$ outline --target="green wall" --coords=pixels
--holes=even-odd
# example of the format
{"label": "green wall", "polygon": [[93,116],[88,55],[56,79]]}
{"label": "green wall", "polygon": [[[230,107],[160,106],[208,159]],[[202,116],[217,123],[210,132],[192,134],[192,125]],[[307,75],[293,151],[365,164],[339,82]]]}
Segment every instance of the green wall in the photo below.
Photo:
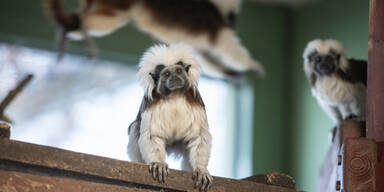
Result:
{"label": "green wall", "polygon": [[[293,8],[244,2],[237,26],[237,30],[242,42],[250,51],[253,56],[264,64],[267,72],[266,78],[261,80],[249,76],[248,80],[253,88],[254,97],[253,102],[253,122],[254,126],[253,133],[254,140],[253,151],[253,173],[259,173],[277,171],[284,172],[294,176],[300,190],[312,191],[319,168],[328,147],[328,132],[333,123],[325,116],[311,96],[309,87],[302,71],[302,62],[301,55],[306,42],[315,38],[334,38],[340,40],[344,45],[348,56],[359,58],[367,58],[368,25],[368,0],[353,1],[349,0],[325,0],[310,5]],[[32,46],[54,50],[53,42],[55,37],[53,27],[42,14],[40,1],[10,0],[2,0],[0,4],[0,41]],[[124,61],[137,61],[142,52],[155,41],[147,35],[140,32],[130,24],[109,36],[96,40],[98,47],[102,48],[101,57]],[[82,43],[72,43],[71,52],[86,54]],[[68,7],[76,7],[75,1],[69,1]]]}
{"label": "green wall", "polygon": [[262,62],[266,69],[267,75],[265,79],[250,78],[250,82],[254,88],[254,97],[253,101],[254,107],[254,116],[253,120],[254,126],[253,134],[254,140],[254,147],[253,151],[254,165],[253,169],[254,173],[267,172],[273,170],[280,171],[282,167],[283,157],[283,124],[283,115],[284,89],[283,85],[284,79],[284,70],[280,67],[284,66],[285,59],[282,55],[285,49],[285,40],[286,14],[283,7],[269,6],[255,4],[245,3],[242,8],[242,13],[239,18],[238,27],[238,31],[243,43],[249,50],[253,56],[255,58]]}
{"label": "green wall", "polygon": [[328,138],[328,134],[334,123],[323,113],[315,100],[311,95],[310,88],[302,70],[302,52],[307,42],[315,38],[332,38],[341,41],[345,48],[346,56],[362,59],[367,59],[368,45],[368,30],[369,8],[369,0],[363,0],[356,1],[346,0],[326,0],[317,3],[291,10],[292,26],[290,26],[289,37],[286,41],[292,46],[287,50],[290,54],[289,76],[289,85],[286,86],[291,90],[287,96],[287,101],[286,122],[289,126],[287,135],[290,139],[286,145],[290,145],[285,156],[290,159],[286,162],[284,171],[289,173],[294,176],[297,181],[299,189],[310,191],[314,191],[315,180],[319,173],[318,171],[327,151],[329,145]]}

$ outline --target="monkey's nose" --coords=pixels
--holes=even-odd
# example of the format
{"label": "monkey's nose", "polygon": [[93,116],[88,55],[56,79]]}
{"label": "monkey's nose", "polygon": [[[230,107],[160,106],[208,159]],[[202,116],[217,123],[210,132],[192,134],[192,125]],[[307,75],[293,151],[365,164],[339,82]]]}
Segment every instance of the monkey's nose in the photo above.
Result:
{"label": "monkey's nose", "polygon": [[168,81],[168,85],[169,89],[172,89],[170,90],[175,89],[182,88],[184,86],[184,82],[180,77],[176,76],[171,76]]}
{"label": "monkey's nose", "polygon": [[334,65],[332,63],[326,62],[322,62],[324,63],[320,63],[319,66],[318,65],[320,71],[327,74],[332,73],[334,69]]}

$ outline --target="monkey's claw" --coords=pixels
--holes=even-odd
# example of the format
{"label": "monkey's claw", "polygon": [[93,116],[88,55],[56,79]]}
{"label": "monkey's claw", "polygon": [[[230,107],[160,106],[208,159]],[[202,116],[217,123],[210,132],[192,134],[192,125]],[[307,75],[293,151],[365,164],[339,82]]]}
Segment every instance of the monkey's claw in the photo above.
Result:
{"label": "monkey's claw", "polygon": [[195,187],[200,189],[200,191],[207,191],[212,184],[213,183],[213,179],[211,175],[210,175],[208,171],[203,171],[198,169],[194,171],[193,175],[193,179],[196,180]]}
{"label": "monkey's claw", "polygon": [[152,173],[153,178],[158,181],[164,183],[169,173],[168,165],[165,163],[154,162],[149,164],[149,169],[150,173]]}

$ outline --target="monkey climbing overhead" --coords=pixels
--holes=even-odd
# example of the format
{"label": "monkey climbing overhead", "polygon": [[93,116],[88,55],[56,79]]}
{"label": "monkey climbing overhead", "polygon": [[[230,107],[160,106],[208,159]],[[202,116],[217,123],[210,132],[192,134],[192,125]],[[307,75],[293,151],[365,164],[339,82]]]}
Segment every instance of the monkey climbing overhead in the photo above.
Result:
{"label": "monkey climbing overhead", "polygon": [[308,43],[303,53],[304,65],[304,71],[312,87],[312,94],[317,100],[319,104],[329,117],[337,123],[346,119],[353,119],[363,121],[366,119],[366,96],[367,74],[367,62],[365,61],[346,58],[342,45],[337,40],[322,40],[316,39]]}
{"label": "monkey climbing overhead", "polygon": [[61,32],[61,47],[65,48],[65,39],[80,40],[84,39],[92,45],[91,37],[102,37],[112,33],[130,22],[134,24],[140,30],[163,42],[168,43],[180,42],[187,43],[200,52],[203,58],[202,63],[202,69],[204,73],[211,77],[222,78],[239,74],[240,73],[250,71],[261,77],[265,74],[263,66],[257,61],[253,59],[245,47],[242,45],[233,28],[235,24],[236,16],[238,12],[241,0],[116,0],[112,1],[96,0],[82,0],[82,5],[78,12],[69,14],[64,11],[61,0],[44,0],[46,10],[60,28]]}
{"label": "monkey climbing overhead", "polygon": [[208,130],[208,123],[204,103],[198,90],[198,81],[200,76],[199,59],[192,48],[184,44],[177,43],[168,45],[156,45],[147,50],[144,54],[140,62],[140,68],[138,74],[145,91],[136,121],[132,122],[128,129],[129,139],[127,150],[131,160],[148,164],[154,179],[164,183],[169,172],[167,163],[165,161],[166,154],[174,154],[183,156],[182,165],[183,170],[193,171],[196,182],[196,186],[203,190],[208,189],[211,184],[213,179],[207,170],[207,166],[211,149],[211,136]]}

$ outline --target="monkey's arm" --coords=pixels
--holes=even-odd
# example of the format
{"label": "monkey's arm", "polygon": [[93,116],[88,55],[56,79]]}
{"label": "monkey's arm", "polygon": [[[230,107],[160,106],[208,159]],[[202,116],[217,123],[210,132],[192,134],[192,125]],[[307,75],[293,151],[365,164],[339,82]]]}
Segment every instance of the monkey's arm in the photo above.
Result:
{"label": "monkey's arm", "polygon": [[200,134],[196,137],[189,141],[187,146],[189,159],[193,172],[194,179],[196,180],[195,187],[200,187],[200,189],[204,190],[208,189],[211,184],[213,180],[212,176],[208,172],[207,168],[211,147],[211,136],[208,130],[208,125],[206,121],[206,117],[204,112],[205,120],[202,120],[202,125],[196,125],[201,127]]}
{"label": "monkey's arm", "polygon": [[[158,136],[150,132],[151,128],[150,126],[158,126],[152,123],[154,122],[147,121],[151,117],[143,117],[143,122],[142,120],[141,126],[142,130],[140,132],[140,137],[138,141],[141,154],[143,159],[146,164],[149,164],[149,168],[152,175],[154,179],[164,183],[166,178],[169,173],[168,166],[165,162],[166,150],[166,146],[165,139]],[[143,113],[143,116],[149,115],[147,113]]]}

